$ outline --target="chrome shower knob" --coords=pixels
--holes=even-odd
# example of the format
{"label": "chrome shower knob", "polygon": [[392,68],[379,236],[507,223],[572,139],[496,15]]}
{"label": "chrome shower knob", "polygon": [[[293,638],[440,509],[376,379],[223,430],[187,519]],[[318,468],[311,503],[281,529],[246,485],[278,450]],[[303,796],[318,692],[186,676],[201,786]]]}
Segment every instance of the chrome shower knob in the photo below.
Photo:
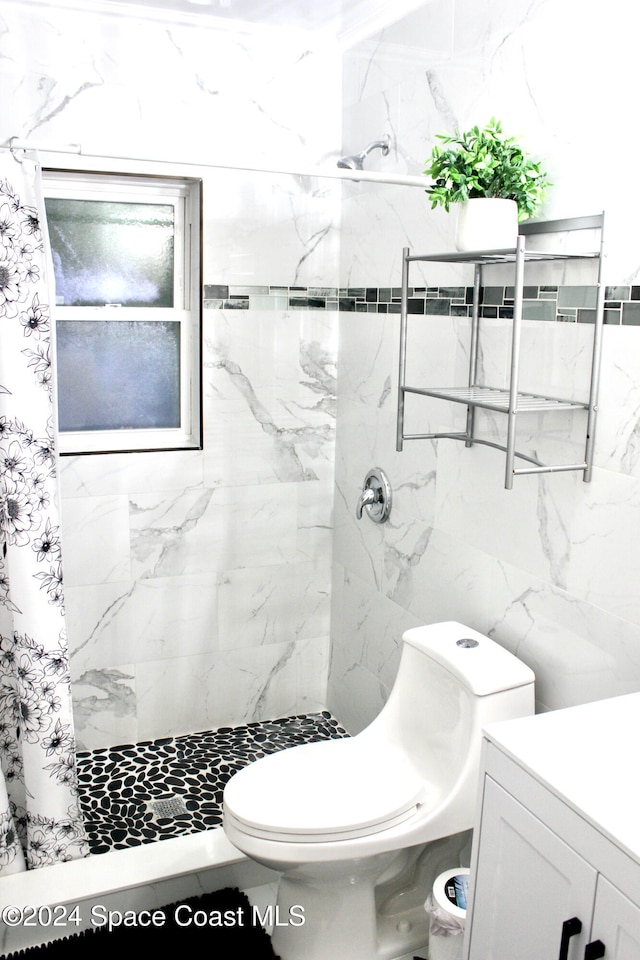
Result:
{"label": "chrome shower knob", "polygon": [[383,523],[388,519],[391,509],[392,495],[391,486],[385,472],[377,467],[370,470],[365,477],[363,489],[356,507],[356,518],[360,520],[365,509],[370,519],[377,523]]}

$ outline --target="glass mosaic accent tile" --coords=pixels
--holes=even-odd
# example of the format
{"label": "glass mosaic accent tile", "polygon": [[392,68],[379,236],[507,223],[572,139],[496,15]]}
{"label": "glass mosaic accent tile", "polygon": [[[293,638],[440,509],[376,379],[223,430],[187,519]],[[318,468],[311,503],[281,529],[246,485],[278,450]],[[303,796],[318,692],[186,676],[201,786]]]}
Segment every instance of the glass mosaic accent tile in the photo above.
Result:
{"label": "glass mosaic accent tile", "polygon": [[[399,314],[401,306],[401,288],[373,287],[336,288],[271,285],[237,287],[221,285],[204,285],[204,305],[206,309],[244,310],[330,310],[346,312],[389,313]],[[589,323],[594,323],[596,286],[558,286],[542,285],[524,287],[523,313],[526,320]],[[471,317],[473,287],[414,287],[409,289],[408,312],[413,315]],[[610,325],[638,325],[640,321],[640,286],[606,286],[604,322]],[[484,318],[513,318],[513,286],[486,286],[481,289],[480,313]]]}
{"label": "glass mosaic accent tile", "polygon": [[81,805],[91,852],[98,854],[214,828],[222,824],[222,798],[224,786],[233,773],[255,759],[297,744],[350,736],[330,713],[325,711],[315,714],[301,715],[161,739],[77,753]]}

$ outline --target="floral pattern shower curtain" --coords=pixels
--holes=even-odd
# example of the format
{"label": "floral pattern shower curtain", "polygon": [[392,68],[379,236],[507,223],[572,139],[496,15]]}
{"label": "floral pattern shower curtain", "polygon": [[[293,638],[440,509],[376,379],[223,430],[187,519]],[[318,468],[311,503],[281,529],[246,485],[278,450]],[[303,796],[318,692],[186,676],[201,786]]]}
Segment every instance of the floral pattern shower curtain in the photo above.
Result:
{"label": "floral pattern shower curtain", "polygon": [[6,153],[0,156],[0,766],[0,876],[27,868],[34,868],[87,855],[88,847],[79,804],[66,637],[55,453],[52,338],[47,280],[51,276],[38,164]]}

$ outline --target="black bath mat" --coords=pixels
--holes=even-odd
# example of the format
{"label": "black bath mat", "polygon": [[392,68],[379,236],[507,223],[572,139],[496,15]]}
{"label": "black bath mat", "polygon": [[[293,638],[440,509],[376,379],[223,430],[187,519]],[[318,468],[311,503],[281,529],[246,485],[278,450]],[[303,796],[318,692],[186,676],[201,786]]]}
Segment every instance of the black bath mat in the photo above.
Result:
{"label": "black bath mat", "polygon": [[137,920],[150,920],[146,911],[128,915],[129,926],[120,925],[108,932],[105,921],[106,908],[93,908],[91,919],[95,925],[89,929],[49,944],[24,949],[2,956],[2,960],[21,958],[25,960],[69,960],[76,958],[84,960],[96,951],[110,951],[121,960],[139,960],[151,950],[159,950],[162,957],[166,952],[175,951],[177,956],[202,956],[214,960],[224,960],[238,956],[246,956],[251,960],[279,960],[272,947],[270,938],[260,923],[264,912],[254,911],[247,897],[237,889],[226,888],[221,890],[159,908],[154,908],[147,913],[159,912],[155,920],[163,925],[142,926]]}

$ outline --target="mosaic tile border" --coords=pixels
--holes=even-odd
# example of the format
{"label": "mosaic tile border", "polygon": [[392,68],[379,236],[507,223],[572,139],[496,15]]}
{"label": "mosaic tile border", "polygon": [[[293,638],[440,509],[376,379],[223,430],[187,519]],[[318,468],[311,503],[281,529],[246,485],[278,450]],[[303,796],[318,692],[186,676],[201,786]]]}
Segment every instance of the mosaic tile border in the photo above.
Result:
{"label": "mosaic tile border", "polygon": [[[209,309],[242,310],[330,310],[347,312],[400,313],[401,291],[399,287],[355,287],[339,288],[269,285],[244,286],[208,285],[204,285],[204,308]],[[597,287],[593,286],[524,286],[523,316],[530,320],[594,323]],[[408,312],[414,315],[437,316],[470,316],[474,288],[466,286],[416,287],[409,288]],[[604,321],[608,325],[640,325],[640,285],[619,285],[606,287]],[[481,289],[481,315],[486,318],[512,318],[514,286],[486,286]]]}
{"label": "mosaic tile border", "polygon": [[[223,789],[229,778],[246,764],[260,757],[297,744],[350,736],[330,713],[323,711],[319,713],[288,717],[207,731],[194,734],[80,752],[77,756],[81,808],[88,835],[91,853],[98,854],[211,829],[221,825]],[[172,801],[163,809],[162,800]]]}

